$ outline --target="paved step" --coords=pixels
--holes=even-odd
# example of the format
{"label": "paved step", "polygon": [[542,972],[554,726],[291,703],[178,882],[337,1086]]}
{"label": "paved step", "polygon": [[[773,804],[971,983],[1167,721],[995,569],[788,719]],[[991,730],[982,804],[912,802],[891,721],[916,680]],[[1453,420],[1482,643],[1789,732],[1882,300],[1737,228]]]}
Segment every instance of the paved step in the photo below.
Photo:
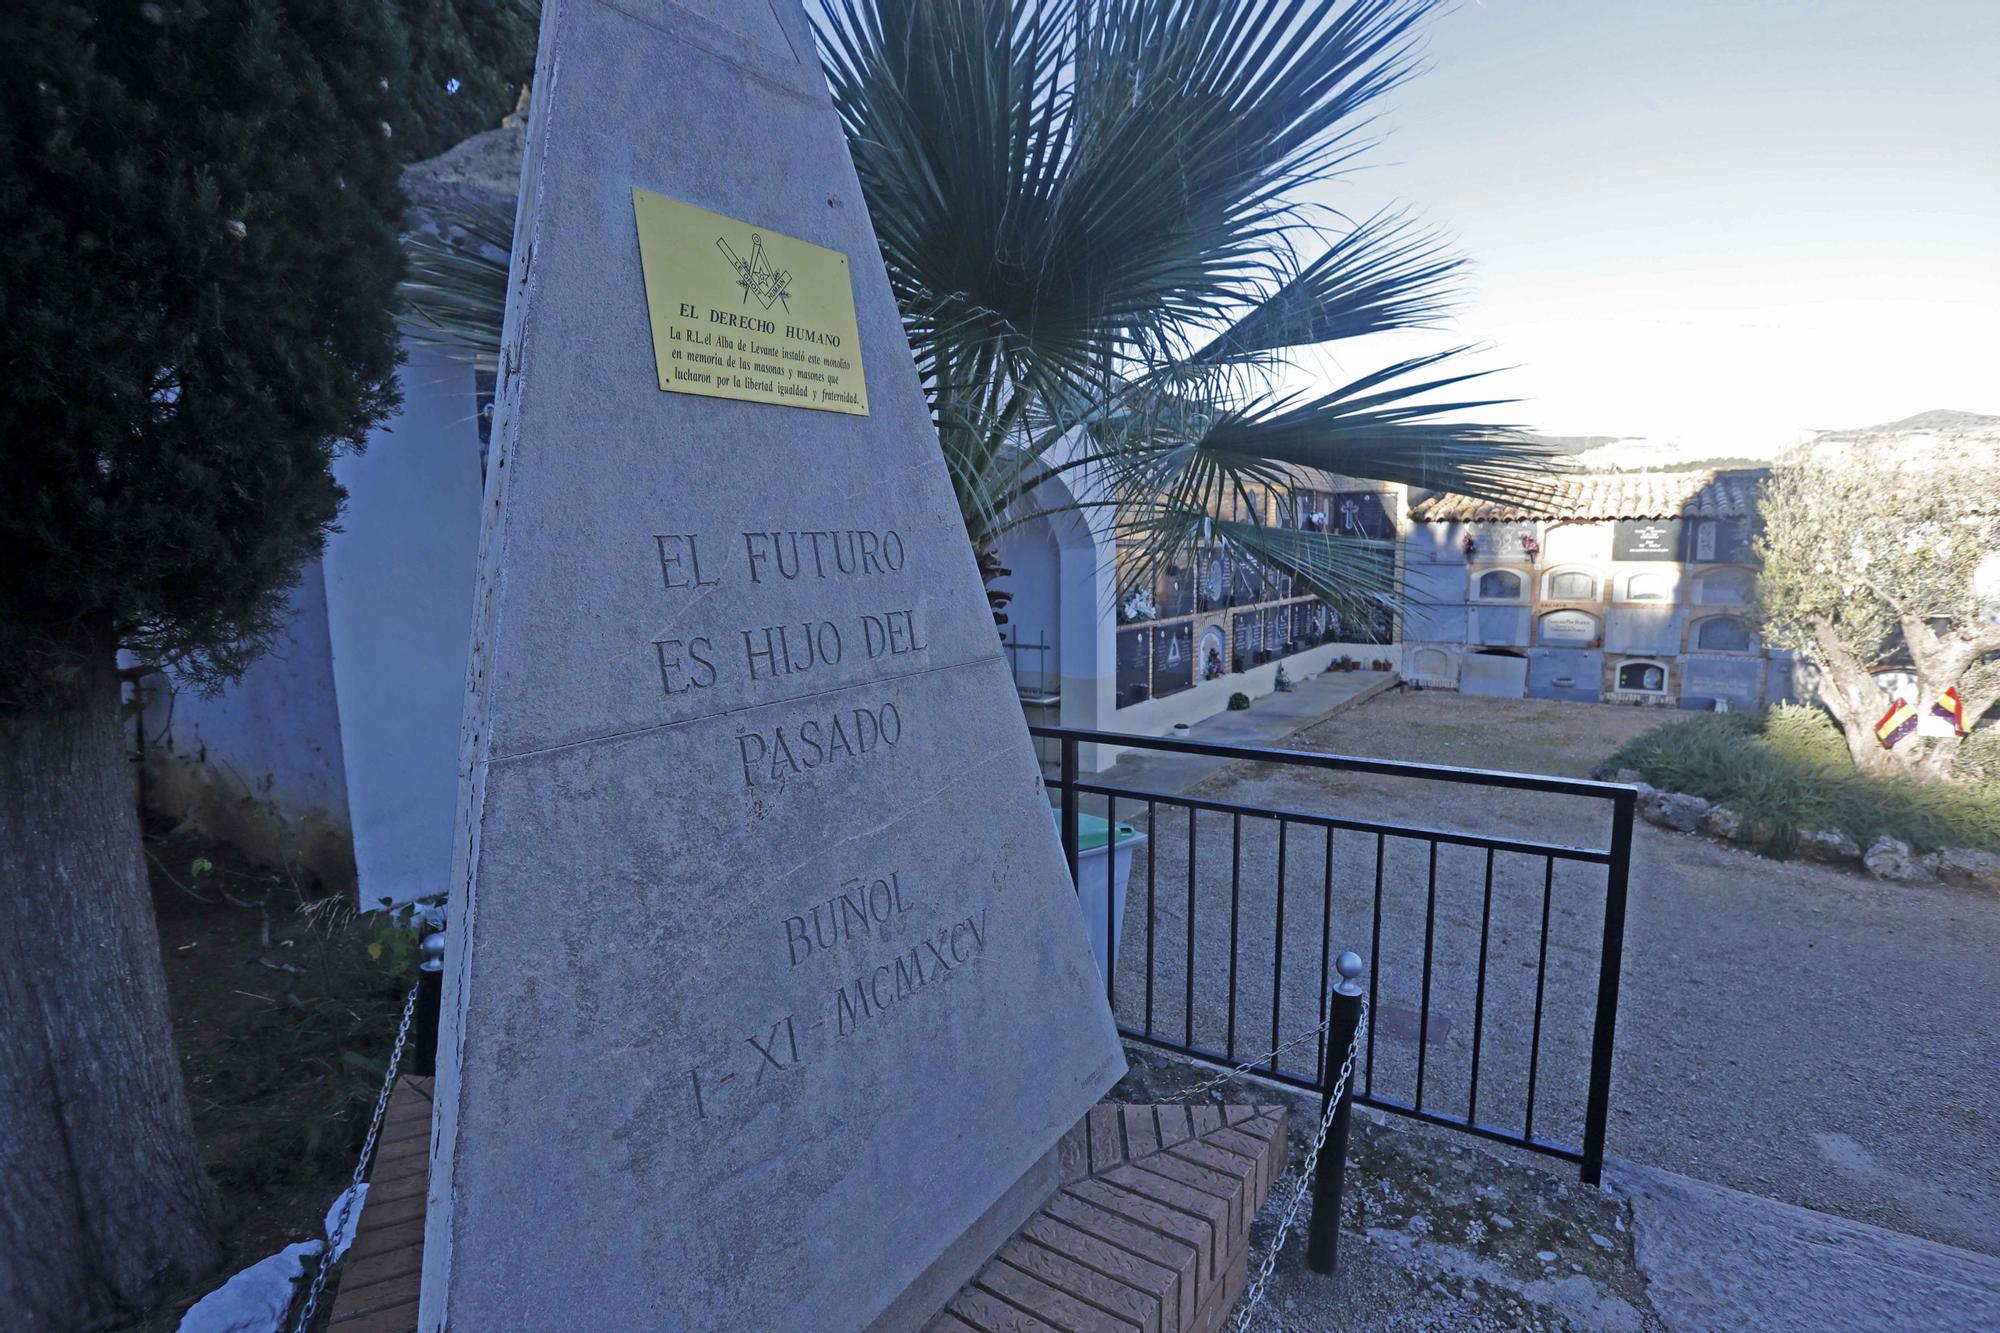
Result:
{"label": "paved step", "polygon": [[1649,1282],[1648,1297],[1670,1330],[1755,1330],[1759,1333],[1890,1333],[1906,1329],[1938,1333],[1987,1333],[2000,1328],[2000,1259],[1630,1163],[1607,1165],[1606,1183],[1632,1201],[1637,1263]]}

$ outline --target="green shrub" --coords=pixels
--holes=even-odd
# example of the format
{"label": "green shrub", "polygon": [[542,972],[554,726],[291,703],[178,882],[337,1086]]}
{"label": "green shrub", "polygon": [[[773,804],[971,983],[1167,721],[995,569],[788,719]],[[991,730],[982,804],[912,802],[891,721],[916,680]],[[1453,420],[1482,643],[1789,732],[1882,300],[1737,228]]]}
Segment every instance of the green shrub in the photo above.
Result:
{"label": "green shrub", "polygon": [[1961,741],[1956,757],[1957,768],[1966,776],[1991,782],[2000,782],[2000,723],[1978,729]]}
{"label": "green shrub", "polygon": [[1239,691],[1232,694],[1227,702],[1227,709],[1234,711],[1247,710],[1251,705],[1251,701],[1247,694]]}
{"label": "green shrub", "polygon": [[1819,768],[1850,769],[1852,763],[1844,737],[1836,721],[1825,709],[1813,705],[1777,704],[1764,715],[1762,738],[1764,746],[1775,754]]}
{"label": "green shrub", "polygon": [[1870,774],[1854,769],[1832,720],[1816,708],[1782,705],[1766,712],[1699,714],[1660,725],[1636,737],[1613,756],[1609,766],[1636,769],[1647,783],[1664,790],[1689,793],[1730,807],[1745,819],[1762,851],[1788,856],[1800,832],[1830,829],[1843,831],[1863,846],[1884,835],[1905,841],[1920,852],[1948,846],[2000,849],[2000,779],[1990,775],[1971,783],[1947,783],[1894,774]]}

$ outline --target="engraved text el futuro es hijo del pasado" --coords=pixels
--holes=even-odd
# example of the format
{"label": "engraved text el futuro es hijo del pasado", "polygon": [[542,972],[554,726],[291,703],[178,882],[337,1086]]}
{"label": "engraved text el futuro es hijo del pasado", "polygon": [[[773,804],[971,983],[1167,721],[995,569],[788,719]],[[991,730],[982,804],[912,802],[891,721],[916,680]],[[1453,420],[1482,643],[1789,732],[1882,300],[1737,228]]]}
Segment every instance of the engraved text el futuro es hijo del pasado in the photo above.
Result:
{"label": "engraved text el futuro es hijo del pasado", "polygon": [[[661,638],[654,641],[661,691],[670,698],[713,687],[728,672],[759,683],[783,680],[861,660],[872,662],[925,654],[929,646],[918,607],[887,605],[845,617],[743,627],[728,634]],[[904,718],[893,699],[878,703],[844,707],[769,728],[745,731],[736,737],[744,786],[755,788],[894,749],[904,734]],[[902,536],[893,529],[750,531],[740,533],[742,568],[751,585],[844,580],[896,579],[906,569],[908,554]],[[653,536],[663,587],[670,596],[720,586],[723,563],[710,547],[706,559],[700,534],[668,533]]]}

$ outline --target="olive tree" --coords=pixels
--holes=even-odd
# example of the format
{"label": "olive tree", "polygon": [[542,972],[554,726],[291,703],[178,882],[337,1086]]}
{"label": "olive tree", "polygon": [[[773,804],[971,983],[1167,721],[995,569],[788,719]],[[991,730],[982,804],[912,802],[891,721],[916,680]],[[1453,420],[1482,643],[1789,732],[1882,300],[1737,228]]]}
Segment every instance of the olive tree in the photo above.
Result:
{"label": "olive tree", "polygon": [[1951,772],[1961,738],[1955,735],[1910,735],[1885,748],[1875,732],[1889,701],[1872,674],[1891,667],[1915,673],[1913,706],[1925,718],[1955,689],[1968,728],[2000,699],[2000,626],[1991,574],[2000,563],[2000,519],[1989,503],[2000,491],[2000,476],[1926,465],[1893,466],[1881,460],[1809,448],[1777,464],[1761,498],[1759,598],[1769,633],[1813,663],[1821,674],[1820,697],[1839,722],[1857,767],[1941,775]]}

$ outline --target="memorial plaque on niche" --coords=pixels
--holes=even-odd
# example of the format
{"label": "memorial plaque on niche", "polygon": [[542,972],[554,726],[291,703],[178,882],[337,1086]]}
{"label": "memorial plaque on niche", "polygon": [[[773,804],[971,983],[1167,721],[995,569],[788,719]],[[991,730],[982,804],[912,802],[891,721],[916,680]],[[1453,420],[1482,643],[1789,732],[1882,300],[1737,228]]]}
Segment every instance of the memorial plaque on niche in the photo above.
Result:
{"label": "memorial plaque on niche", "polygon": [[867,416],[868,406],[847,257],[841,253],[634,187],[632,194],[659,384],[665,390]]}
{"label": "memorial plaque on niche", "polygon": [[1193,626],[1191,622],[1155,627],[1152,651],[1152,685],[1154,697],[1163,697],[1191,687],[1194,682]]}
{"label": "memorial plaque on niche", "polygon": [[[1024,1196],[1052,1147],[1124,1068],[1022,718],[848,155],[798,4],[645,8],[585,0],[546,3],[508,304],[469,674],[422,1292],[423,1329],[849,1330],[956,1287],[987,1254],[966,1252]],[[706,231],[728,310],[811,318],[794,241],[851,257],[853,385],[869,385],[868,415],[659,389],[649,249],[634,222],[634,189],[755,226],[719,234],[750,272],[743,289]]]}
{"label": "memorial plaque on niche", "polygon": [[1394,496],[1370,491],[1336,492],[1331,495],[1331,530],[1335,535],[1379,541],[1389,541],[1395,538],[1395,520],[1388,506],[1394,503]]}
{"label": "memorial plaque on niche", "polygon": [[1562,610],[1544,614],[1539,620],[1539,642],[1547,644],[1587,645],[1595,642],[1599,635],[1599,626],[1595,617],[1586,612],[1575,610]]}
{"label": "memorial plaque on niche", "polygon": [[1619,520],[1613,527],[1613,558],[1619,560],[1676,560],[1680,559],[1682,519],[1674,518],[1655,520]]}
{"label": "memorial plaque on niche", "polygon": [[1257,655],[1264,647],[1263,630],[1263,618],[1260,611],[1252,610],[1234,613],[1231,617],[1231,630],[1234,652],[1240,663],[1246,666],[1257,664]]}

